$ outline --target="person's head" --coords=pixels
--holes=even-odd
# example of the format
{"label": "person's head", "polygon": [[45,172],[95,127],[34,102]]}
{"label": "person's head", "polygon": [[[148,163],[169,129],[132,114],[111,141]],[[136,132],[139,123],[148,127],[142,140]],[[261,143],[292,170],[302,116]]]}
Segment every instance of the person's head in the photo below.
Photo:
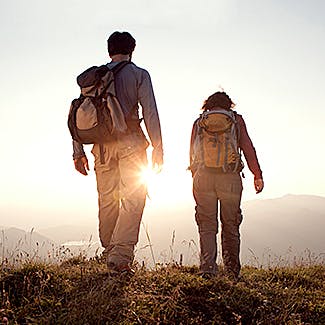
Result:
{"label": "person's head", "polygon": [[111,56],[119,54],[128,55],[132,56],[131,55],[135,48],[136,42],[134,38],[132,37],[130,33],[126,32],[119,32],[117,31],[112,34],[109,37],[107,41],[107,46],[109,55]]}
{"label": "person's head", "polygon": [[230,97],[224,92],[222,92],[218,91],[210,96],[208,98],[204,103],[203,107],[201,108],[204,110],[212,110],[218,108],[229,110],[230,109],[235,105],[232,101]]}

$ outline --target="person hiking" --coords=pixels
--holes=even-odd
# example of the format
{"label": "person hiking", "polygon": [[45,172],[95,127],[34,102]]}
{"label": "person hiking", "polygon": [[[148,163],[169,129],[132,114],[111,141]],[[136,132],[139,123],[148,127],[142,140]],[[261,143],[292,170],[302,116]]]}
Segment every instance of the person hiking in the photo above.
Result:
{"label": "person hiking", "polygon": [[[108,52],[111,60],[107,65],[110,70],[123,61],[129,62],[114,76],[116,96],[120,104],[128,127],[126,132],[119,134],[113,142],[101,144],[94,144],[92,150],[94,161],[97,185],[99,210],[98,214],[99,220],[99,235],[101,243],[104,249],[103,253],[109,270],[116,273],[132,273],[132,264],[134,257],[134,248],[138,241],[139,231],[147,193],[146,185],[140,179],[141,170],[148,164],[146,149],[150,145],[140,126],[139,109],[139,103],[142,109],[142,115],[152,147],[152,166],[157,172],[161,170],[163,163],[163,148],[160,122],[151,80],[149,73],[130,61],[136,44],[135,40],[130,33],[116,31],[107,39]],[[75,169],[83,175],[87,175],[89,170],[88,160],[81,144],[73,139],[73,156]]]}
{"label": "person hiking", "polygon": [[242,183],[240,173],[243,168],[243,164],[241,160],[241,151],[243,152],[249,169],[253,174],[256,193],[260,193],[264,186],[261,169],[257,157],[255,149],[248,134],[243,117],[231,109],[235,106],[226,92],[215,92],[204,103],[201,116],[193,124],[190,147],[190,168],[193,178],[193,194],[196,204],[195,211],[195,217],[198,228],[200,241],[200,274],[204,277],[209,277],[217,274],[217,244],[218,222],[218,210],[220,210],[222,253],[223,262],[226,274],[234,279],[238,279],[241,267],[239,255],[240,251],[240,235],[239,228],[242,221],[241,205]]}

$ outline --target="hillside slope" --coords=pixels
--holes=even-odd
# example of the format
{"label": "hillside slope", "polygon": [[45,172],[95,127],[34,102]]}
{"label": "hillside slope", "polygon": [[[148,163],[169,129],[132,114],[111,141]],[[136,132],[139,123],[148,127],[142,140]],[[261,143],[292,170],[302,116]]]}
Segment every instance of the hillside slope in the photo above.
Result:
{"label": "hillside slope", "polygon": [[80,258],[67,261],[60,265],[23,264],[20,268],[1,270],[0,275],[1,295],[0,322],[14,324],[175,324],[325,324],[325,267],[321,265],[300,266],[287,268],[274,268],[267,270],[245,267],[239,282],[235,283],[224,276],[221,270],[219,275],[211,279],[204,279],[197,275],[197,269],[173,265],[155,270],[138,269],[132,278],[122,277],[113,277],[108,274],[105,265],[95,260],[87,261]]}

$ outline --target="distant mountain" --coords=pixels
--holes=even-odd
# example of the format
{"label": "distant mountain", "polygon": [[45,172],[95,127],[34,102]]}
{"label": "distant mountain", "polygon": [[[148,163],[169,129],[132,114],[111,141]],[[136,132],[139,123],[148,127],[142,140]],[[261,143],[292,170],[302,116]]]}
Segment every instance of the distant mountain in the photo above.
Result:
{"label": "distant mountain", "polygon": [[95,225],[91,226],[69,225],[62,225],[62,226],[46,228],[47,229],[40,229],[39,232],[59,244],[62,249],[67,249],[69,253],[75,256],[81,253],[85,256],[91,257],[99,254],[102,250],[99,240],[97,227]]}
{"label": "distant mountain", "polygon": [[[305,261],[325,261],[325,238],[324,234],[325,224],[325,198],[311,195],[288,195],[273,199],[262,199],[242,202],[243,221],[240,229],[241,235],[241,256],[242,262],[256,265],[281,264]],[[183,257],[183,262],[189,264],[198,262],[199,250],[199,238],[195,218],[194,203],[193,206],[177,207],[177,209],[170,207],[157,212],[152,209],[149,213],[146,221],[150,238],[150,244],[141,226],[141,230],[137,256],[146,261],[152,262],[152,255],[148,245],[151,244],[155,255],[155,260],[168,262],[172,259],[179,261],[181,253]],[[218,243],[220,247],[220,234],[221,226],[219,226]],[[219,246],[219,258],[221,250]]]}
{"label": "distant mountain", "polygon": [[[325,262],[325,197],[306,195],[288,195],[279,198],[247,201],[242,203],[243,219],[241,227],[241,257],[243,264],[265,265],[272,264],[280,264],[305,261],[320,261]],[[194,215],[194,202],[193,205],[181,206],[167,206],[163,209],[156,209],[152,206],[145,209],[144,221],[141,225],[139,240],[136,250],[136,257],[140,262],[144,261],[148,265],[152,265],[153,261],[164,263],[179,260],[181,253],[185,264],[198,264],[199,250],[199,238]],[[23,251],[44,256],[50,252],[54,253],[67,248],[73,253],[83,252],[90,256],[102,251],[98,236],[98,226],[95,220],[92,226],[72,225],[42,229],[28,233],[22,230],[11,228],[3,230],[0,239],[0,254],[13,255]],[[220,246],[220,232],[218,242]]]}
{"label": "distant mountain", "polygon": [[325,254],[325,238],[324,234],[325,224],[325,197],[306,195],[292,195],[288,194],[280,198],[263,200],[257,200],[244,202],[242,206],[244,217],[241,229],[242,239],[242,251],[245,259],[254,259],[254,254],[262,263],[275,262],[280,262],[281,259],[315,259],[319,258],[324,260]]}
{"label": "distant mountain", "polygon": [[53,241],[46,237],[41,235],[33,230],[29,232],[24,232],[26,231],[16,228],[12,227],[10,228],[5,228],[1,229],[0,244],[0,253],[2,258],[16,259],[33,258],[35,257],[46,258],[50,255],[56,250],[56,245]]}
{"label": "distant mountain", "polygon": [[41,229],[38,230],[38,232],[54,241],[59,244],[63,244],[68,242],[77,241],[85,241],[83,242],[91,241],[98,241],[98,231],[96,226],[91,226],[69,225],[64,225],[60,226]]}

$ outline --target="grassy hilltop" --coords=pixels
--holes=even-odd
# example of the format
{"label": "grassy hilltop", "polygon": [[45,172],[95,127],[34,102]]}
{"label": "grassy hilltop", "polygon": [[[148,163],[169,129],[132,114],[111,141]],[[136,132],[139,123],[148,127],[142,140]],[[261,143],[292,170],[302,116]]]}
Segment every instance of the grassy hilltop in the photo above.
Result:
{"label": "grassy hilltop", "polygon": [[60,264],[45,264],[33,262],[25,263],[13,268],[3,266],[0,274],[1,294],[0,323],[5,324],[211,324],[325,324],[325,265],[317,265],[282,267],[276,267],[268,269],[259,269],[247,266],[243,267],[240,281],[236,284],[221,274],[212,279],[204,279],[198,276],[196,267],[184,267],[175,265],[159,266],[154,270],[138,268],[135,275],[129,279],[125,277],[111,277],[107,272],[105,264],[97,260],[87,260],[81,257],[75,257]]}

